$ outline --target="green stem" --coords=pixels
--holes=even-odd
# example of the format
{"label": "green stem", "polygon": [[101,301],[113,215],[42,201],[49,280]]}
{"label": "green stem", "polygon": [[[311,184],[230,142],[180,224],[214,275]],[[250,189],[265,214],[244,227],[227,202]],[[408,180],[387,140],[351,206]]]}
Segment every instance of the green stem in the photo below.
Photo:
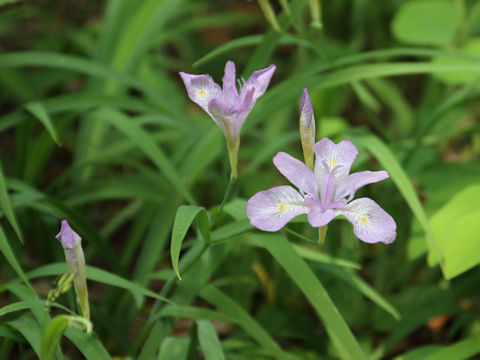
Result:
{"label": "green stem", "polygon": [[222,201],[220,205],[218,210],[213,217],[211,225],[212,230],[216,222],[216,220],[219,214],[222,212],[227,200],[230,195],[231,191],[233,187],[234,182],[230,179],[229,183],[226,190]]}

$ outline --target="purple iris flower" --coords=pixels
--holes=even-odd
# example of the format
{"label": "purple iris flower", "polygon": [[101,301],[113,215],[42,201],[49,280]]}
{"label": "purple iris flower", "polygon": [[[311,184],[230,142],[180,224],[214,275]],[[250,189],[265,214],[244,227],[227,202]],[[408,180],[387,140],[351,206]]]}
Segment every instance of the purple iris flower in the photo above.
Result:
{"label": "purple iris flower", "polygon": [[88,319],[90,318],[90,311],[88,299],[88,292],[86,280],[86,267],[83,250],[81,246],[81,238],[70,226],[67,220],[62,220],[60,232],[56,236],[57,240],[59,240],[64,250],[67,265],[70,273],[75,275],[74,280],[73,280],[78,304],[84,317]]}
{"label": "purple iris flower", "polygon": [[237,89],[235,64],[231,61],[226,62],[223,80],[223,88],[214,82],[210,75],[195,75],[179,72],[185,84],[189,98],[203,109],[215,122],[220,127],[224,134],[229,152],[232,171],[232,177],[236,178],[236,170],[237,158],[240,141],[240,132],[246,118],[252,109],[257,99],[264,94],[276,69],[275,64],[264,69],[253,72],[251,76],[246,81],[238,79],[239,89]]}
{"label": "purple iris flower", "polygon": [[316,157],[314,172],[302,162],[284,152],[278,153],[273,159],[274,164],[277,168],[299,191],[290,186],[280,186],[259,192],[249,199],[246,210],[247,215],[252,225],[264,231],[277,231],[292,219],[301,214],[308,214],[308,221],[312,227],[321,227],[326,225],[338,215],[343,215],[352,223],[355,235],[361,240],[368,243],[382,242],[387,244],[393,242],[396,237],[396,224],[393,218],[375,202],[371,199],[366,197],[351,201],[358,189],[368,184],[380,181],[390,177],[386,171],[365,171],[349,174],[352,165],[358,153],[356,148],[348,139],[336,144],[328,138],[323,138],[315,144],[314,150]]}

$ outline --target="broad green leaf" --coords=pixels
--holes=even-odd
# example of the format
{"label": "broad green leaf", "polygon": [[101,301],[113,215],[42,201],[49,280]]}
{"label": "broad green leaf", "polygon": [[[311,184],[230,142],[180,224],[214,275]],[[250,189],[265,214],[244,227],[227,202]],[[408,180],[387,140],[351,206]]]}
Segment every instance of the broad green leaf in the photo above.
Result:
{"label": "broad green leaf", "polygon": [[175,168],[148,133],[142,128],[125,115],[112,109],[104,108],[95,113],[97,117],[108,122],[115,127],[134,142],[153,162],[163,174],[171,183],[185,198],[190,203],[195,203],[189,191],[183,183]]}
{"label": "broad green leaf", "polygon": [[37,101],[38,102],[32,102],[25,105],[25,109],[27,110],[41,122],[45,127],[56,144],[60,146],[58,135],[54,126],[46,109],[42,103]]}
{"label": "broad green leaf", "polygon": [[[446,278],[450,279],[462,273],[480,263],[480,184],[470,186],[461,191],[456,195],[436,213],[430,218],[430,225],[439,247],[441,254],[444,259],[444,273]],[[428,260],[430,265],[434,265],[437,261],[435,252],[430,247]]]}
{"label": "broad green leaf", "polygon": [[180,280],[181,278],[179,271],[179,260],[182,244],[186,234],[191,225],[193,220],[197,218],[197,223],[205,242],[209,242],[209,221],[207,211],[202,207],[196,206],[182,205],[177,210],[173,227],[172,232],[170,252],[173,269]]}
{"label": "broad green leaf", "polygon": [[205,320],[198,320],[197,323],[197,328],[198,340],[204,356],[206,360],[225,360],[225,358],[221,344],[214,327],[209,321]]}
{"label": "broad green leaf", "polygon": [[63,315],[59,315],[54,318],[50,322],[44,332],[42,332],[40,343],[40,360],[49,360],[53,359],[57,347],[63,334],[70,324],[70,319]]}
{"label": "broad green leaf", "polygon": [[397,187],[412,211],[420,223],[427,236],[429,243],[436,254],[440,255],[440,251],[438,245],[430,227],[427,217],[409,178],[395,156],[386,144],[381,141],[377,136],[370,134],[359,136],[355,136],[354,140],[357,140],[376,157],[380,163],[388,172],[391,178]]}
{"label": "broad green leaf", "polygon": [[428,45],[445,46],[453,43],[457,29],[461,20],[456,7],[453,1],[445,0],[417,0],[405,2],[403,4],[397,12],[392,23],[392,30],[395,37],[399,40],[406,43],[424,45]]}
{"label": "broad green leaf", "polygon": [[16,258],[4,233],[2,228],[0,226],[0,250],[5,257],[8,262],[23,282],[30,287],[31,286],[21,267]]}
{"label": "broad green leaf", "polygon": [[200,296],[208,302],[235,319],[238,325],[246,332],[259,344],[277,359],[281,360],[286,359],[292,359],[291,355],[281,350],[279,346],[254,318],[253,318],[239,305],[232,299],[212,285],[207,285],[200,291]]}
{"label": "broad green leaf", "polygon": [[16,219],[11,203],[7,188],[7,186],[3,170],[2,162],[0,160],[0,208],[4,213],[12,227],[17,235],[19,240],[23,245],[23,235],[21,230]]}
{"label": "broad green leaf", "polygon": [[422,346],[409,351],[408,352],[394,358],[394,360],[422,360],[426,359],[429,355],[433,354],[444,348],[443,346],[439,345],[425,345],[427,346]]}
{"label": "broad green leaf", "polygon": [[282,236],[276,235],[255,235],[263,244],[265,248],[285,270],[306,296],[317,313],[322,320],[328,334],[339,355],[343,359],[347,359],[358,360],[366,358],[361,348],[333,302],[325,289],[308,266],[296,252],[289,242]]}
{"label": "broad green leaf", "polygon": [[474,355],[480,354],[480,337],[473,337],[458,342],[443,349],[438,351],[424,359],[429,360],[449,360],[453,359],[457,360],[472,359]]}

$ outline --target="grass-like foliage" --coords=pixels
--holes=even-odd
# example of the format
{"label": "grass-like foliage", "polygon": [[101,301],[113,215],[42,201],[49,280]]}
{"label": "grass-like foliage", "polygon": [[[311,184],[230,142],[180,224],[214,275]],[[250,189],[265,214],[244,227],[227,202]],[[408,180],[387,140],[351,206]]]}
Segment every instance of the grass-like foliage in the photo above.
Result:
{"label": "grass-like foliage", "polygon": [[480,106],[480,3],[472,0],[348,1],[293,0],[221,1],[208,0],[0,1],[0,359],[138,359],[142,360],[305,359],[436,359],[459,360],[480,355]]}

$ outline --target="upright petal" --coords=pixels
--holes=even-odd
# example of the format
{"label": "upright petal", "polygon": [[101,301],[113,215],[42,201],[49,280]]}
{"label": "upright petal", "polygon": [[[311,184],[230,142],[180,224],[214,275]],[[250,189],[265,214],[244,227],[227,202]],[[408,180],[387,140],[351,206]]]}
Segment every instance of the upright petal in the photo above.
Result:
{"label": "upright petal", "polygon": [[314,148],[315,138],[316,134],[315,127],[315,121],[313,113],[313,109],[310,97],[309,97],[307,88],[303,88],[303,94],[302,99],[300,107],[300,134],[302,146],[305,162],[308,167],[313,168]]}
{"label": "upright petal", "polygon": [[249,78],[244,84],[241,90],[241,93],[250,89],[254,88],[255,90],[253,94],[253,102],[255,102],[259,97],[263,95],[268,87],[270,81],[276,69],[276,65],[271,65],[264,69],[253,72]]}
{"label": "upright petal", "polygon": [[273,159],[273,163],[282,174],[303,193],[307,194],[314,198],[318,198],[318,186],[312,170],[299,160],[284,152],[279,152]]}
{"label": "upright petal", "polygon": [[350,202],[344,209],[337,211],[346,217],[353,225],[355,235],[361,240],[368,243],[382,242],[388,244],[393,242],[396,237],[396,224],[393,218],[375,202],[369,198],[361,198]]}
{"label": "upright petal", "polygon": [[315,152],[316,156],[315,169],[315,174],[320,187],[321,187],[324,178],[327,171],[325,164],[332,170],[335,168],[335,185],[338,185],[340,181],[341,181],[348,176],[350,169],[358,153],[358,151],[351,141],[346,140],[342,140],[338,145],[328,138],[323,138],[315,144]]}
{"label": "upright petal", "polygon": [[223,90],[224,96],[226,96],[231,103],[237,102],[239,97],[236,85],[236,72],[235,65],[232,61],[228,61],[225,66],[223,81]]}
{"label": "upright petal", "polygon": [[181,72],[179,73],[184,82],[188,95],[190,99],[201,107],[208,113],[208,105],[211,99],[213,99],[217,97],[221,91],[220,87],[214,83],[213,79],[208,75],[194,75]]}
{"label": "upright petal", "polygon": [[239,136],[242,127],[244,123],[246,118],[252,109],[254,104],[253,97],[254,89],[251,89],[239,100],[240,102],[237,107],[235,121],[233,130],[234,136]]}
{"label": "upright petal", "polygon": [[267,190],[258,192],[248,200],[246,210],[247,217],[250,219],[250,223],[261,230],[274,232],[280,229],[293,218],[302,214],[308,213],[310,207],[304,203],[303,197],[293,188],[289,186],[279,186]]}
{"label": "upright petal", "polygon": [[344,198],[348,196],[350,200],[354,195],[357,190],[362,187],[368,184],[375,183],[383,180],[389,177],[388,171],[381,170],[383,171],[374,171],[376,172],[368,171],[358,172],[348,175],[344,180],[339,183],[335,193],[334,200],[339,200]]}

